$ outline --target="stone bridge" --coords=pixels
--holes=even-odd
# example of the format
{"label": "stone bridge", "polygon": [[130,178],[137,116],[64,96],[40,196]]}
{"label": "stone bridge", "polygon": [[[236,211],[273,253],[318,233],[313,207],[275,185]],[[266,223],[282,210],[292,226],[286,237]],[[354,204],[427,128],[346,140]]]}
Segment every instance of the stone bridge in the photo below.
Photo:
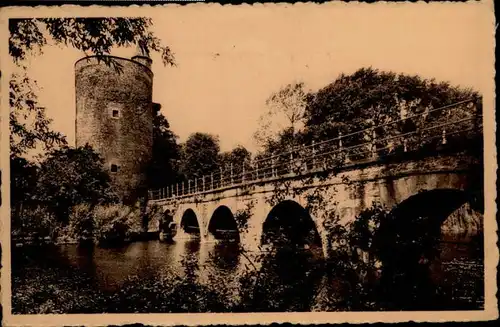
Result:
{"label": "stone bridge", "polygon": [[256,162],[251,171],[243,164],[236,173],[233,165],[229,174],[211,175],[163,190],[156,194],[150,193],[149,205],[157,205],[172,213],[179,232],[176,237],[195,236],[204,241],[216,239],[232,238],[238,240],[247,251],[254,252],[278,234],[283,233],[307,247],[313,246],[327,258],[335,244],[332,226],[344,225],[375,205],[379,205],[391,211],[398,221],[408,221],[424,217],[433,222],[432,228],[439,228],[450,214],[483,194],[481,157],[482,135],[477,113],[468,105],[455,120],[445,122],[434,120],[413,131],[389,135],[384,137],[365,137],[374,135],[375,128],[340,136],[333,140],[315,144],[269,158],[267,164]]}
{"label": "stone bridge", "polygon": [[[289,225],[300,230],[317,232],[324,255],[328,256],[332,242],[327,225],[329,221],[342,224],[354,219],[361,213],[376,203],[390,209],[395,209],[410,203],[414,211],[410,210],[410,214],[431,215],[441,224],[453,211],[468,201],[469,196],[478,191],[478,177],[474,162],[468,157],[445,156],[401,163],[385,164],[375,164],[331,174],[326,177],[296,177],[272,179],[243,186],[231,187],[170,199],[150,201],[150,203],[162,206],[164,210],[169,209],[172,213],[181,233],[200,235],[201,241],[222,238],[225,231],[233,234],[247,251],[255,251],[265,243],[265,234],[276,225]],[[401,217],[401,219],[411,219],[411,217]]]}

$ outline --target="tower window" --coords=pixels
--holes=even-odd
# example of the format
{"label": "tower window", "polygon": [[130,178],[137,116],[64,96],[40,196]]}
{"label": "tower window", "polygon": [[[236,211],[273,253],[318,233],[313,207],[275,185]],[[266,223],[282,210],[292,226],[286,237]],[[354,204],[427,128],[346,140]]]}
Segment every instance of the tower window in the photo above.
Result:
{"label": "tower window", "polygon": [[114,119],[118,119],[121,117],[121,113],[122,105],[123,104],[119,103],[112,102],[107,105],[107,108],[109,116]]}
{"label": "tower window", "polygon": [[114,164],[111,164],[110,169],[112,173],[117,173],[119,168],[118,165]]}

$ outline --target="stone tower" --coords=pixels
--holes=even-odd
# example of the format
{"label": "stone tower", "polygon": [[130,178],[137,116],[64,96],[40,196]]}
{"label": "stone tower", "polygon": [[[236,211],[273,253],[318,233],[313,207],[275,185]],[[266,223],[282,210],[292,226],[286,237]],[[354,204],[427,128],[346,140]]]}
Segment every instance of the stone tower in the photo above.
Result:
{"label": "stone tower", "polygon": [[138,53],[130,59],[111,56],[106,57],[112,60],[111,66],[94,56],[82,58],[75,63],[76,117],[75,125],[76,131],[76,146],[90,145],[104,158],[105,166],[111,177],[113,186],[124,202],[133,202],[146,194],[146,170],[152,156],[153,130],[153,118],[158,107],[152,104],[152,90],[153,74],[151,70],[152,61],[146,53],[138,49]]}

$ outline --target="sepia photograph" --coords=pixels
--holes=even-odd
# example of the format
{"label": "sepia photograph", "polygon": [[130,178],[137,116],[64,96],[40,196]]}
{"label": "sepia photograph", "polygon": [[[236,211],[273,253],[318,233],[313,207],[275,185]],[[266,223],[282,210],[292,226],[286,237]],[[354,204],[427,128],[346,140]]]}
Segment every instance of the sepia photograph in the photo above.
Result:
{"label": "sepia photograph", "polygon": [[424,320],[484,320],[497,317],[496,268],[498,261],[496,210],[496,164],[494,90],[494,21],[492,0],[462,3],[402,4],[325,3],[232,5],[200,4],[125,7],[71,6],[0,8],[1,52],[2,302],[4,322],[42,325],[66,314],[78,314],[80,326],[90,316],[102,325],[107,317],[127,317],[128,322],[147,322],[149,314],[168,324],[171,314],[185,314],[174,319],[207,315],[190,323],[207,324],[213,315],[220,322],[240,314],[240,322],[314,322],[315,314],[329,314],[318,321],[347,320],[367,314],[365,322]]}

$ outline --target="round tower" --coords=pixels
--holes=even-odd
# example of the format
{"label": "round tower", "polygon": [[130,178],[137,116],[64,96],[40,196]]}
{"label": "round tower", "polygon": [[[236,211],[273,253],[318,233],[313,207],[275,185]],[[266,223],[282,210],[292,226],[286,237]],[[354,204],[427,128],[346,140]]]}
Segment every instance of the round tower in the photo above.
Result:
{"label": "round tower", "polygon": [[103,157],[106,168],[112,178],[112,185],[125,202],[133,202],[146,194],[146,171],[152,156],[153,130],[153,115],[152,90],[153,74],[151,70],[151,61],[150,57],[135,56],[131,59],[109,56],[105,59],[112,60],[108,64],[94,56],[79,59],[75,64],[76,118],[76,146],[83,146],[88,144]]}

